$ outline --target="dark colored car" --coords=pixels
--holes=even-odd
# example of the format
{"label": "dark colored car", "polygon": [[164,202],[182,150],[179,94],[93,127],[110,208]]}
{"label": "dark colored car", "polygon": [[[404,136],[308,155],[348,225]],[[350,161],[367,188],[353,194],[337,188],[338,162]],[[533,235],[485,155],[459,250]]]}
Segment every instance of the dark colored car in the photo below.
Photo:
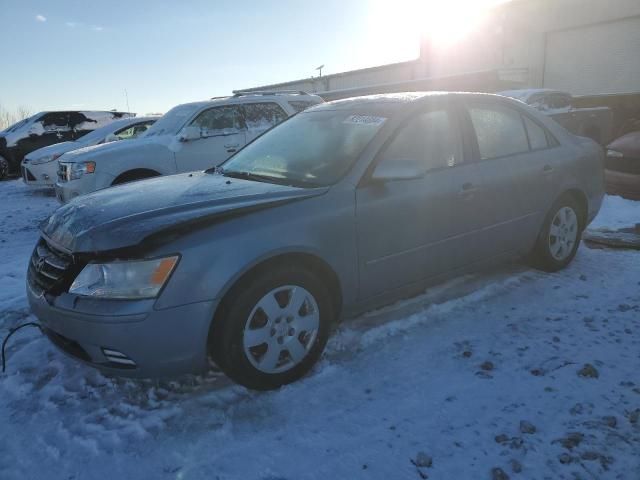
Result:
{"label": "dark colored car", "polygon": [[633,131],[618,138],[609,144],[607,148],[605,164],[605,173],[606,189],[608,193],[617,194],[627,198],[640,200],[640,131]]}
{"label": "dark colored car", "polygon": [[20,165],[24,157],[31,152],[50,145],[68,141],[75,141],[84,135],[117,119],[135,116],[135,114],[113,111],[50,111],[38,113],[15,124],[0,132],[0,179],[10,175],[20,174]]}
{"label": "dark colored car", "polygon": [[27,294],[32,309],[50,340],[72,357],[116,375],[155,377],[202,370],[210,357],[235,381],[255,389],[277,388],[304,375],[321,355],[334,321],[423,291],[429,284],[502,259],[527,256],[540,268],[552,272],[568,266],[579,247],[582,231],[597,214],[603,197],[603,149],[590,139],[574,136],[552,120],[520,102],[495,95],[448,93],[408,93],[347,99],[320,105],[293,116],[254,140],[218,168],[124,184],[73,199],[47,220],[28,267]]}

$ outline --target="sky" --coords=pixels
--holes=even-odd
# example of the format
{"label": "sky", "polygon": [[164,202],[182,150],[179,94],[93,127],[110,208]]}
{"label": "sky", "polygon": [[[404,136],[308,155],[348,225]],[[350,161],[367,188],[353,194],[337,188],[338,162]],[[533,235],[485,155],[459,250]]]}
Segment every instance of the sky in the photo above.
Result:
{"label": "sky", "polygon": [[[322,2],[235,0],[146,1],[28,0],[0,0],[0,47],[2,62],[0,81],[0,105],[9,111],[25,105],[32,112],[55,109],[127,109],[127,96],[130,110],[141,113],[164,112],[177,104],[229,94],[232,90],[315,76],[319,65],[324,64],[323,75],[418,58],[425,23],[417,19],[425,17],[425,3],[451,4],[442,0],[326,0]],[[463,0],[484,3],[496,0]]]}

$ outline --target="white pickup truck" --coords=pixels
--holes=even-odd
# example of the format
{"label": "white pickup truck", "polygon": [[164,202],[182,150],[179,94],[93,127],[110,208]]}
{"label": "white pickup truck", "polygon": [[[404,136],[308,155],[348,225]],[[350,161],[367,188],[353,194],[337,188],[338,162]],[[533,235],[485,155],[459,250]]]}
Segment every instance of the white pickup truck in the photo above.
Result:
{"label": "white pickup truck", "polygon": [[162,117],[138,139],[89,147],[66,153],[60,157],[56,190],[57,199],[64,203],[78,196],[114,185],[156,176],[206,169],[219,165],[249,142],[273,126],[304,109],[323,102],[322,98],[302,92],[237,92],[233,96],[180,105],[173,108]]}

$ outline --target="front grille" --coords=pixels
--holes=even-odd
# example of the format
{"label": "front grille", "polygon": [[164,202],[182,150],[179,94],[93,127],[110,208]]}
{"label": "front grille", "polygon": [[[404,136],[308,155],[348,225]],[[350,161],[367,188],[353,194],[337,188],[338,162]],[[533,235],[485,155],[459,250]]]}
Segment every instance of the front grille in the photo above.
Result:
{"label": "front grille", "polygon": [[620,157],[622,158],[612,157],[608,156],[605,161],[605,167],[606,169],[622,173],[635,174],[640,175],[640,158],[636,158]]}
{"label": "front grille", "polygon": [[67,182],[69,179],[69,171],[70,167],[68,164],[59,162],[58,165],[58,172],[57,170],[58,181],[63,182]]}
{"label": "front grille", "polygon": [[37,244],[30,259],[28,271],[28,281],[31,287],[38,293],[61,293],[64,289],[69,287],[73,275],[77,269],[72,256],[54,248],[47,243],[45,239],[41,238]]}

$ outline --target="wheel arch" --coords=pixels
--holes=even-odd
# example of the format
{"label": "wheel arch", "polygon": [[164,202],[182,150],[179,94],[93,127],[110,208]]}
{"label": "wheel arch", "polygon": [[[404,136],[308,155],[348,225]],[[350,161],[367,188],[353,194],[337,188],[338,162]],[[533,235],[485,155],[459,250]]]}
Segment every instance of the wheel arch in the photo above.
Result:
{"label": "wheel arch", "polygon": [[579,209],[579,217],[580,227],[583,231],[587,225],[589,208],[588,207],[588,199],[584,191],[577,187],[573,187],[567,189],[560,195],[556,198],[555,203],[563,198],[569,198],[575,202]]}
{"label": "wheel arch", "polygon": [[333,302],[334,311],[338,314],[341,310],[343,301],[343,292],[341,283],[339,277],[334,268],[327,262],[315,253],[303,250],[283,252],[275,252],[268,256],[262,257],[247,265],[245,269],[241,271],[230,280],[221,291],[220,300],[214,313],[212,322],[224,301],[232,294],[235,287],[245,280],[264,271],[279,265],[287,265],[296,264],[301,265],[320,277],[324,281],[328,287],[331,298]]}
{"label": "wheel arch", "polygon": [[143,179],[163,175],[156,170],[149,168],[134,168],[136,169],[131,169],[119,174],[113,181],[111,185],[117,185],[124,182],[125,180],[130,181],[137,179]]}

